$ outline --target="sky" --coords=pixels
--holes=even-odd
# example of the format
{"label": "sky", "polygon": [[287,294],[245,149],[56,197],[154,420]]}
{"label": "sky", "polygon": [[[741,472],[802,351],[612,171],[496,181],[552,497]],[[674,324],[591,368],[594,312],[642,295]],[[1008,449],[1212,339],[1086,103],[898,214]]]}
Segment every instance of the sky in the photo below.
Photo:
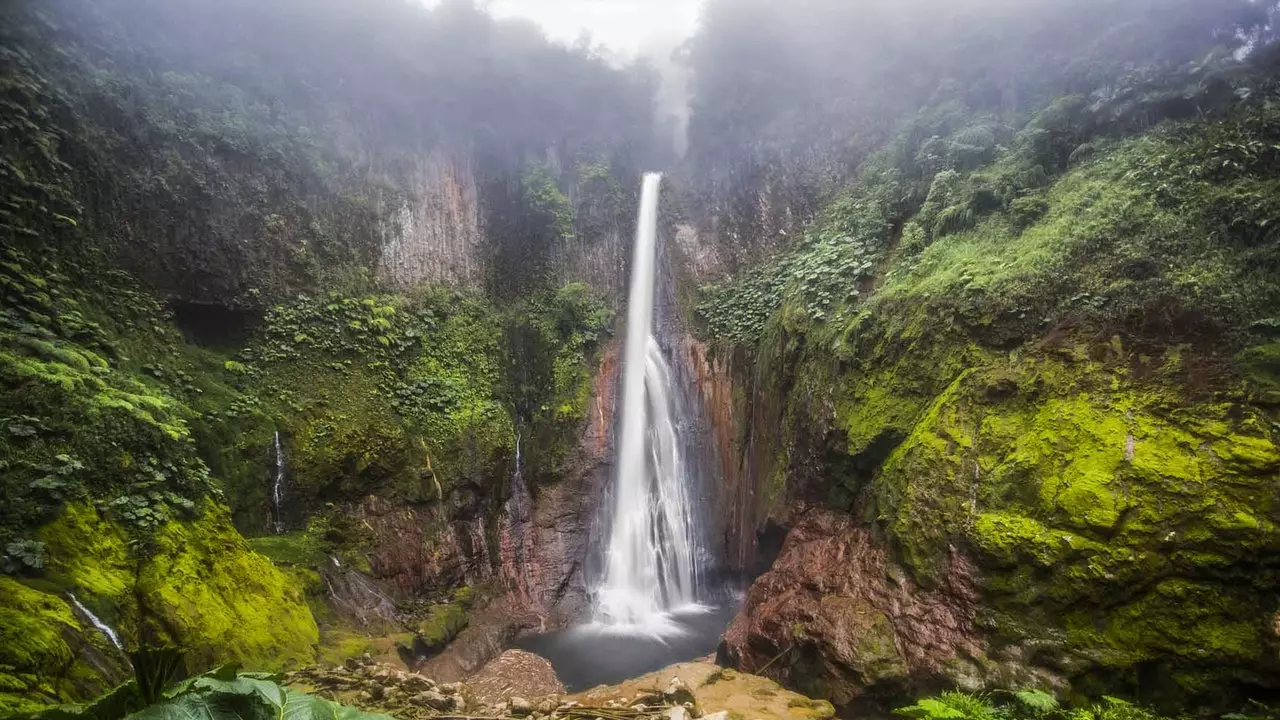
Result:
{"label": "sky", "polygon": [[603,44],[623,56],[633,56],[653,46],[671,47],[690,36],[694,32],[703,0],[488,0],[484,3],[496,17],[520,17],[532,20],[539,24],[550,38],[571,44],[586,30],[591,36],[593,45]]}

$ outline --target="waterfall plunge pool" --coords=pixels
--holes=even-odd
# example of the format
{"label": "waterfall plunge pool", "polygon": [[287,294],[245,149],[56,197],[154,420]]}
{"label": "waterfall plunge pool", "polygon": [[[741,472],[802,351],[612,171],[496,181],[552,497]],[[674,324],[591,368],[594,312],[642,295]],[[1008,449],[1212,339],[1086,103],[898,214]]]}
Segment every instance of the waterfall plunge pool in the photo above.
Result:
{"label": "waterfall plunge pool", "polygon": [[725,630],[739,609],[740,600],[735,596],[718,605],[696,605],[675,609],[663,615],[661,620],[635,626],[592,623],[577,626],[558,632],[529,637],[516,641],[515,647],[540,655],[550,661],[569,692],[578,692],[603,684],[614,684],[655,671],[676,663],[689,661],[714,653]]}

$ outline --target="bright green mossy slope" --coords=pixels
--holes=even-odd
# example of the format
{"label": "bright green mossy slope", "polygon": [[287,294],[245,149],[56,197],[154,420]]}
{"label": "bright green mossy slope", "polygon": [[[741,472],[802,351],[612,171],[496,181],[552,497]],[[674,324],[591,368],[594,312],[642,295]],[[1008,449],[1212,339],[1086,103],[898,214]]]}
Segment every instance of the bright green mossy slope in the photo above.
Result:
{"label": "bright green mossy slope", "polygon": [[[762,514],[788,493],[824,498],[876,527],[918,583],[941,587],[955,549],[977,564],[984,608],[977,621],[992,657],[1015,657],[1066,678],[1078,695],[1125,694],[1174,709],[1237,707],[1246,697],[1277,688],[1276,613],[1280,608],[1280,578],[1271,559],[1280,548],[1278,378],[1280,173],[1280,117],[1272,100],[1236,104],[1213,120],[1164,126],[1136,139],[1095,139],[1053,178],[1039,149],[1046,134],[1081,124],[1090,111],[1069,97],[1046,109],[1023,130],[992,141],[985,167],[921,170],[917,146],[930,136],[936,154],[975,136],[989,121],[952,110],[935,112],[867,164],[857,184],[833,201],[801,246],[770,266],[711,289],[701,307],[712,336],[755,359],[742,384],[758,388],[751,403]],[[988,659],[978,658],[958,676],[981,676]]]}
{"label": "bright green mossy slope", "polygon": [[252,552],[231,525],[226,510],[206,500],[195,519],[165,522],[139,548],[119,522],[102,518],[90,505],[68,504],[59,517],[39,530],[48,553],[47,567],[40,577],[0,578],[4,617],[0,625],[0,713],[50,702],[77,702],[101,693],[129,675],[125,656],[69,604],[69,592],[116,631],[127,647],[173,645],[183,648],[191,668],[206,668],[233,661],[247,666],[280,669],[314,661],[318,630],[298,588],[266,558]]}

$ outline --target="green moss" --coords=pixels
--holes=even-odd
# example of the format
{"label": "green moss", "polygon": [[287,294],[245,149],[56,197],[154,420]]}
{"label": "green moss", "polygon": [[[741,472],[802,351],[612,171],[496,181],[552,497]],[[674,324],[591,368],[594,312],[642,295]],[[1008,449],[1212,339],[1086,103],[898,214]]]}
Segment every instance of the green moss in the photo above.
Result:
{"label": "green moss", "polygon": [[470,609],[476,598],[476,591],[474,587],[470,586],[464,586],[456,589],[453,594],[453,601],[465,609]]}
{"label": "green moss", "polygon": [[1144,661],[1179,658],[1194,666],[1241,666],[1256,662],[1261,646],[1265,644],[1266,622],[1255,613],[1252,599],[1237,591],[1225,590],[1220,585],[1173,578],[1158,583],[1151,591],[1103,616],[1074,612],[1065,619],[1071,643],[1103,653],[1107,664],[1119,667],[1133,666]]}
{"label": "green moss", "polygon": [[468,625],[469,621],[466,611],[462,605],[454,603],[433,605],[429,609],[426,616],[419,624],[419,633],[428,646],[434,648],[443,647],[451,641]]}
{"label": "green moss", "polygon": [[995,513],[982,513],[977,516],[974,523],[973,538],[978,547],[995,561],[1011,566],[1029,562],[1042,567],[1050,567],[1077,553],[1096,551],[1104,547],[1083,537],[1059,530],[1053,530],[1028,517]]}
{"label": "green moss", "polygon": [[46,704],[78,701],[92,697],[105,691],[124,678],[127,667],[104,639],[98,641],[87,628],[83,627],[70,606],[63,598],[22,585],[12,578],[0,576],[0,715],[6,716],[35,710]]}
{"label": "green moss", "polygon": [[253,551],[265,556],[277,564],[305,567],[313,567],[321,565],[326,561],[326,557],[316,537],[307,532],[295,532],[278,535],[272,535],[246,539],[247,543]]}
{"label": "green moss", "polygon": [[66,506],[56,520],[41,528],[38,538],[46,544],[48,555],[47,569],[50,580],[75,592],[83,600],[91,604],[97,599],[117,607],[130,604],[136,562],[130,555],[127,536],[118,524],[102,520],[93,506],[71,503]]}
{"label": "green moss", "polygon": [[78,631],[82,628],[67,602],[55,596],[29,588],[8,577],[0,577],[0,596],[4,597],[0,609],[0,645],[3,649],[4,664],[12,673],[42,676],[55,674],[58,669],[73,662],[74,654],[64,635],[64,630]]}
{"label": "green moss", "polygon": [[193,668],[208,667],[227,662],[237,662],[243,666],[274,670],[313,662],[319,631],[298,587],[294,586],[265,558],[253,552],[230,525],[226,511],[207,503],[199,520],[188,523],[169,523],[156,534],[153,550],[138,579],[138,590],[147,605],[144,621],[155,624],[151,630],[187,648]]}
{"label": "green moss", "polygon": [[[886,461],[874,487],[877,507],[905,561],[922,582],[932,583],[946,566],[950,543],[966,537],[982,566],[989,607],[1042,629],[1055,627],[1069,614],[1066,648],[1111,667],[1128,668],[1157,659],[1179,658],[1185,664],[1220,662],[1238,667],[1262,662],[1260,633],[1274,610],[1252,591],[1225,578],[1225,568],[1249,568],[1259,554],[1280,546],[1274,525],[1278,508],[1268,489],[1280,465],[1280,452],[1264,431],[1265,421],[1253,412],[1229,405],[1177,403],[1169,386],[1133,381],[1125,365],[1107,366],[1080,360],[1016,355],[965,374],[940,395],[899,448]],[[1221,580],[1182,580],[1218,576]]]}
{"label": "green moss", "polygon": [[327,629],[321,632],[318,659],[321,664],[336,666],[341,665],[349,658],[358,658],[367,653],[377,653],[377,644],[372,637],[354,631],[334,629]]}
{"label": "green moss", "polygon": [[1269,403],[1280,404],[1280,343],[1271,343],[1247,349],[1236,357],[1236,361],[1242,373],[1262,400]]}

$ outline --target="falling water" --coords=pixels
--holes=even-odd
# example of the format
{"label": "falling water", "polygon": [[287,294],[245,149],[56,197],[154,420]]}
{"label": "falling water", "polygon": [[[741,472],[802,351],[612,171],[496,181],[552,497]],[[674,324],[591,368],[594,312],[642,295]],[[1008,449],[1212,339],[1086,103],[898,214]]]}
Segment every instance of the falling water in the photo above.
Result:
{"label": "falling water", "polygon": [[506,517],[502,524],[503,545],[501,555],[502,573],[519,598],[530,600],[530,587],[529,568],[532,551],[532,540],[526,530],[532,513],[532,499],[524,480],[522,470],[522,435],[517,431],[515,439],[515,466],[509,482],[510,496],[506,503]]}
{"label": "falling water", "polygon": [[654,296],[657,217],[660,174],[645,175],[631,281],[625,354],[622,415],[611,531],[606,557],[603,581],[597,592],[596,620],[612,626],[633,627],[650,631],[667,626],[670,611],[696,603],[698,575],[687,470],[682,459],[671,372],[652,333]]}
{"label": "falling water", "polygon": [[277,534],[282,534],[285,530],[283,515],[284,485],[285,475],[285,459],[278,430],[274,434],[274,446],[276,465],[276,473],[273,486],[272,498],[274,513],[274,529]]}
{"label": "falling water", "polygon": [[71,593],[67,593],[68,598],[79,612],[89,619],[92,625],[104,634],[116,648],[123,651],[123,646],[115,630],[97,617]]}

